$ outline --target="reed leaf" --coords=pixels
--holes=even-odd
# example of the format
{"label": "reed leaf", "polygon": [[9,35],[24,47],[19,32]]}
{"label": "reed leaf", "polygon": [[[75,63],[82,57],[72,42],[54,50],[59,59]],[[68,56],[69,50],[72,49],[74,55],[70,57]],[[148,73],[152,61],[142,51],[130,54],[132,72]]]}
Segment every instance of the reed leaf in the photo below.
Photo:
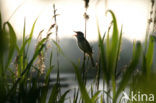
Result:
{"label": "reed leaf", "polygon": [[36,23],[38,19],[37,17],[36,20],[35,20],[31,29],[31,31],[29,35],[30,40],[28,44],[30,45],[30,42],[33,36],[34,31]]}
{"label": "reed leaf", "polygon": [[132,59],[132,60],[126,71],[123,76],[118,88],[117,92],[115,96],[115,98],[113,98],[113,103],[116,103],[117,98],[121,92],[126,86],[128,82],[132,76],[132,75],[134,72],[139,62],[141,53],[141,47],[142,49],[141,44],[142,43],[138,42],[137,41],[136,46]]}
{"label": "reed leaf", "polygon": [[[5,67],[6,68],[8,68],[9,64],[11,63],[14,52],[14,49],[15,51],[16,47],[19,47],[17,45],[17,41],[16,34],[12,26],[9,22],[5,22],[7,23],[4,23],[4,28],[6,28],[7,25],[9,29],[9,40],[10,38],[9,43],[9,51],[7,61]],[[6,30],[7,29],[5,29],[5,30]]]}
{"label": "reed leaf", "polygon": [[151,72],[151,68],[153,63],[154,51],[154,39],[151,35],[149,39],[149,44],[146,55],[146,68],[147,76],[149,76]]}
{"label": "reed leaf", "polygon": [[[101,56],[99,56],[101,61],[102,68],[103,74],[103,79],[106,80],[107,84],[109,81],[109,76],[110,78],[107,68],[107,63],[106,59],[105,48],[103,42],[104,44],[104,39],[103,39],[102,39],[99,27],[98,19],[97,21],[97,25],[98,35],[98,44],[100,52],[100,54],[99,55]],[[104,34],[103,38],[106,36]]]}
{"label": "reed leaf", "polygon": [[60,103],[65,103],[65,98],[70,91],[71,90],[67,90],[60,98],[61,99],[57,102]]}
{"label": "reed leaf", "polygon": [[83,83],[80,73],[78,69],[77,64],[76,66],[73,62],[72,64],[73,65],[75,72],[76,76],[80,90],[82,98],[83,99],[85,103],[92,103],[94,102],[90,99],[89,94],[88,94],[84,84]]}
{"label": "reed leaf", "polygon": [[59,84],[56,83],[53,87],[52,92],[51,91],[50,97],[48,103],[57,103],[57,97],[59,93]]}
{"label": "reed leaf", "polygon": [[93,102],[94,103],[96,103],[98,98],[100,97],[98,97],[101,92],[102,91],[97,91],[91,99]]}
{"label": "reed leaf", "polygon": [[7,97],[10,97],[8,96],[12,95],[13,92],[15,92],[15,90],[18,84],[22,78],[22,76],[28,72],[29,72],[29,71],[33,64],[35,60],[39,54],[45,46],[44,42],[45,42],[46,39],[43,39],[38,45],[36,50],[32,58],[26,67],[22,72],[20,76],[13,85],[13,86],[8,93]]}
{"label": "reed leaf", "polygon": [[30,45],[33,35],[36,23],[38,19],[37,17],[36,20],[35,20],[31,29],[31,31],[29,35],[29,37],[30,41],[28,42],[27,53],[28,55],[28,52]]}

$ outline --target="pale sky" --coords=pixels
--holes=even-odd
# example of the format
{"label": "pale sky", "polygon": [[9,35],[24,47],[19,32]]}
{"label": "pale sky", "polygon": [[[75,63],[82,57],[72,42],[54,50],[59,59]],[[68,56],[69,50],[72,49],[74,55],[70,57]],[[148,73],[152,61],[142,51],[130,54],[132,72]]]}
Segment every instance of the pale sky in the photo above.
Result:
{"label": "pale sky", "polygon": [[[34,37],[37,37],[38,33],[43,29],[47,30],[51,24],[55,23],[54,22],[52,18],[53,14],[53,6],[52,8],[53,3],[55,3],[57,10],[57,12],[59,15],[57,19],[58,20],[59,32],[59,37],[61,38],[70,37],[68,38],[73,38],[73,31],[84,31],[84,20],[83,16],[84,10],[84,4],[83,0],[0,0],[0,6],[3,18],[3,21],[7,21],[12,14],[19,5],[21,5],[17,10],[10,20],[11,24],[13,25],[15,29],[17,34],[19,35],[18,38],[22,38],[22,32],[23,28],[24,18],[26,18],[26,31],[28,35],[29,33],[32,25],[34,21],[39,16],[36,26]],[[108,9],[109,9],[113,10],[116,16],[119,29],[123,24],[123,36],[131,40],[143,40],[145,35],[147,20],[148,15],[149,17],[150,2],[147,0],[108,0]],[[102,33],[103,34],[106,30],[110,21],[110,15],[105,16],[105,7],[104,0],[100,0],[102,1],[97,7],[95,6],[96,2],[95,1],[97,0],[90,0],[90,5],[88,9],[88,13],[90,17],[87,24],[87,39],[92,41],[97,40],[97,34],[96,17],[98,17],[98,20],[100,25],[100,29]]]}

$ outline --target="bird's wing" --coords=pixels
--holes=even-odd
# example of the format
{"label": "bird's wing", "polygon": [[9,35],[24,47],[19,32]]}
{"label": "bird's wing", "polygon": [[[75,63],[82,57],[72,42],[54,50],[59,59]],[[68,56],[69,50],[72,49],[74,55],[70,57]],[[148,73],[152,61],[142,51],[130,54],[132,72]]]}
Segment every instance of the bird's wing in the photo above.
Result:
{"label": "bird's wing", "polygon": [[90,55],[92,54],[92,49],[90,45],[86,39],[85,39],[80,42],[78,44],[80,48],[81,49],[85,52]]}

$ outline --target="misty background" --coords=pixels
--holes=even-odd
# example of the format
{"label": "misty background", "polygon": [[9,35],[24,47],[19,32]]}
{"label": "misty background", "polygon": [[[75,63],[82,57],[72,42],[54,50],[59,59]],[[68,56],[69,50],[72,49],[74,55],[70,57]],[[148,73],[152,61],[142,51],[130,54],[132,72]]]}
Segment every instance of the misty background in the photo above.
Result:
{"label": "misty background", "polygon": [[[60,39],[60,45],[65,55],[73,61],[77,63],[79,60],[81,64],[83,60],[83,54],[80,50],[77,45],[77,40],[73,36],[73,30],[80,31],[84,31],[84,18],[83,16],[85,8],[84,7],[84,0],[0,0],[0,8],[2,15],[3,22],[9,20],[13,26],[17,34],[18,44],[21,45],[23,28],[24,22],[24,17],[26,20],[26,31],[27,37],[29,34],[34,21],[38,17],[37,23],[35,28],[33,41],[32,41],[29,53],[30,55],[29,57],[30,59],[37,43],[36,37],[37,37],[40,31],[44,29],[46,31],[50,26],[50,25],[54,23],[52,16],[53,16],[53,10],[52,5],[55,3],[58,15],[57,17],[58,27],[58,35]],[[132,55],[133,41],[139,40],[143,43],[145,37],[147,21],[149,16],[150,8],[150,0],[105,0],[98,0],[98,4],[96,0],[90,0],[88,11],[89,19],[87,23],[87,39],[90,43],[93,48],[93,54],[95,63],[98,57],[98,41],[96,21],[96,17],[98,18],[101,32],[104,33],[108,27],[111,19],[109,15],[105,16],[105,9],[112,9],[115,14],[117,19],[119,30],[123,24],[123,38],[120,56],[119,61],[118,68],[124,68],[128,63],[129,65]],[[60,68],[61,72],[73,72],[73,68],[70,62],[61,54],[59,57]],[[45,56],[45,63],[47,67],[49,59],[51,50],[53,51],[53,64],[56,64],[56,46],[50,42],[49,43],[48,51]],[[154,61],[156,61],[156,53],[154,53]],[[54,39],[56,35],[52,34],[51,38]],[[155,69],[156,65],[153,62],[153,66]],[[46,34],[45,32],[42,34]],[[90,59],[89,62],[90,64]]]}
{"label": "misty background", "polygon": [[[59,43],[62,50],[64,54],[64,55],[60,53],[59,55],[60,71],[60,72],[65,73],[73,73],[74,71],[73,67],[69,59],[76,63],[79,63],[80,61],[80,67],[81,67],[83,60],[83,53],[78,47],[76,38],[72,37],[74,38],[68,38],[60,39],[60,43]],[[122,70],[120,69],[124,69],[124,67],[128,65],[131,61],[130,61],[132,58],[132,54],[133,42],[125,38],[124,37],[122,40],[121,50],[118,64],[118,70],[116,71],[121,72]],[[57,55],[56,57],[57,48],[55,44],[51,41],[50,40],[47,44],[47,49],[44,56],[45,56],[45,64],[47,69],[49,65],[49,61],[51,52],[51,50],[53,55],[52,64],[53,64],[55,69],[53,70],[56,72],[56,62]],[[90,42],[91,45],[93,50],[93,56],[95,63],[98,59],[98,41],[94,42]],[[31,59],[36,45],[37,44],[37,40],[35,39],[33,39],[31,43],[30,48],[31,48],[28,53],[29,54],[29,58]],[[89,71],[93,73],[94,73],[95,69],[95,68],[92,67],[90,59],[89,58],[88,64],[89,62]],[[155,45],[154,56],[154,62],[156,61],[156,47]],[[155,70],[154,68],[156,68],[156,64],[154,63],[153,64],[153,70]],[[20,39],[18,42],[19,46],[22,42]],[[88,56],[87,59],[88,61]],[[140,63],[142,62],[141,60]]]}
{"label": "misty background", "polygon": [[[72,38],[73,32],[73,30],[78,31],[84,31],[84,23],[85,21],[83,16],[85,10],[84,5],[84,1],[82,0],[0,0],[0,7],[2,15],[3,22],[10,20],[9,21],[13,26],[17,34],[19,39],[22,38],[24,19],[26,19],[26,33],[28,36],[35,19],[38,17],[37,23],[35,29],[34,38],[36,38],[41,30],[45,28],[45,32],[49,27],[50,25],[54,23],[53,16],[53,4],[57,5],[56,6],[58,16],[57,17],[57,22],[59,27],[58,34],[59,34],[59,38]],[[124,37],[132,41],[135,40],[139,40],[143,41],[145,36],[146,30],[147,20],[149,17],[151,5],[151,0],[90,0],[89,5],[89,9],[88,7],[87,14],[89,15],[89,19],[87,23],[87,39],[90,41],[95,41],[98,39],[97,36],[97,29],[96,20],[98,19],[101,33],[102,32],[103,34],[107,29],[109,25],[111,20],[111,16],[108,14],[107,16],[105,13],[106,10],[111,9],[115,14],[117,19],[119,30],[120,30],[122,24],[123,26],[123,37]],[[52,38],[55,38],[55,35],[53,35]]]}

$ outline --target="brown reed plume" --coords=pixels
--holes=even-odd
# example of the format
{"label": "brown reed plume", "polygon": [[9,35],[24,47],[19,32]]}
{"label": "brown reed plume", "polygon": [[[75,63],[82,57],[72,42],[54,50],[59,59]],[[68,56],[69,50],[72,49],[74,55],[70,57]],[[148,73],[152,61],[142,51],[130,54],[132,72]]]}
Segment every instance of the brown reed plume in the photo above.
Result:
{"label": "brown reed plume", "polygon": [[[52,34],[51,30],[55,27],[55,24],[52,24],[49,28],[46,34],[46,39],[45,43],[46,45],[44,53],[43,52],[43,51],[39,53],[38,58],[38,60],[35,65],[37,65],[37,66],[39,69],[42,75],[43,74],[45,73],[46,64],[45,66],[45,58],[46,60],[45,56],[47,52],[48,49],[47,44],[48,41],[51,34]],[[37,38],[37,44],[40,43],[43,38],[42,39],[42,34],[44,30],[41,30]]]}

